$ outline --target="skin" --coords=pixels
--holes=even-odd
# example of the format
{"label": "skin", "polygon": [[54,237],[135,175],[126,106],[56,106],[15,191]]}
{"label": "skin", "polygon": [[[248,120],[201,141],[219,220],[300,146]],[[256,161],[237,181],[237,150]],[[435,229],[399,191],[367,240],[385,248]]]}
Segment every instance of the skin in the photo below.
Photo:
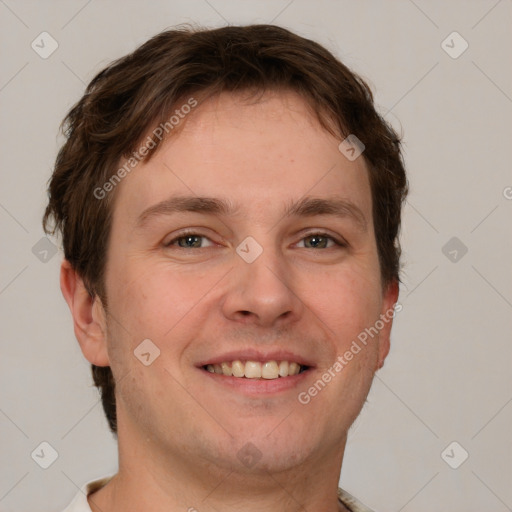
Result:
{"label": "skin", "polygon": [[[65,260],[61,272],[61,288],[73,315],[75,332],[86,360],[100,366],[111,366],[116,382],[119,452],[119,472],[107,486],[88,497],[92,511],[169,510],[267,510],[272,511],[341,510],[336,494],[348,429],[361,410],[375,373],[388,355],[391,321],[306,405],[296,399],[325,373],[365,328],[373,325],[398,299],[397,283],[382,286],[372,218],[372,202],[367,169],[363,156],[351,162],[338,149],[339,140],[322,129],[301,98],[291,92],[268,93],[256,103],[228,93],[203,102],[188,115],[180,131],[167,139],[150,161],[139,165],[117,187],[106,269],[107,311],[98,298],[89,298],[82,281]],[[286,350],[305,358],[313,366],[286,389],[273,393],[228,386],[196,365],[222,354],[245,349],[260,351]],[[136,222],[142,211],[176,194],[222,198],[240,206],[236,216],[186,212],[151,217],[141,229]],[[316,215],[311,217],[283,216],[285,206],[306,196],[321,198],[341,197],[359,207],[368,228],[364,231],[350,216]],[[254,238],[264,251],[253,263],[246,263],[235,250],[248,235]],[[146,367],[132,353],[148,337],[160,350],[160,356]],[[206,238],[194,239],[195,247],[163,246],[181,234],[185,227]],[[250,441],[261,456],[251,468],[242,464],[237,454]],[[349,244],[343,248],[327,238],[312,246],[312,235],[322,233]]]}

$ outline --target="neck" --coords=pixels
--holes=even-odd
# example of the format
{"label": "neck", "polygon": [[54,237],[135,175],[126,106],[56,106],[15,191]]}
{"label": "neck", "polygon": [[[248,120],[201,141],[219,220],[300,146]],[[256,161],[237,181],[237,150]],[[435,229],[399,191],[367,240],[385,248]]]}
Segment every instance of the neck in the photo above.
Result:
{"label": "neck", "polygon": [[249,470],[243,473],[193,457],[186,453],[163,451],[151,443],[128,438],[124,432],[119,432],[119,471],[107,485],[89,497],[89,504],[93,512],[118,512],[130,510],[149,510],[156,512],[178,510],[202,512],[211,511],[235,512],[243,508],[244,512],[262,511],[296,512],[306,510],[320,510],[328,512],[337,512],[344,509],[337,500],[337,490],[346,439],[335,449],[329,447],[320,453],[313,455],[300,465],[274,472],[271,467]]}

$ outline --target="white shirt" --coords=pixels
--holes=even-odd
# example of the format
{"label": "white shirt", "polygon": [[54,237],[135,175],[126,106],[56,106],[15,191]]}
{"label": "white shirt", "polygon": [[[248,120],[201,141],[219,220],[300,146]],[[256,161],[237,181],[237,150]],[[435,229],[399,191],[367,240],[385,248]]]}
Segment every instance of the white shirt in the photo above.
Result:
{"label": "white shirt", "polygon": [[[82,487],[73,500],[66,508],[63,512],[92,512],[87,499],[88,495],[98,490],[105,485],[106,485],[113,475],[112,475],[89,482]],[[373,511],[360,502],[350,494],[340,488],[338,490],[338,497],[342,504],[346,506],[351,512],[373,512]]]}

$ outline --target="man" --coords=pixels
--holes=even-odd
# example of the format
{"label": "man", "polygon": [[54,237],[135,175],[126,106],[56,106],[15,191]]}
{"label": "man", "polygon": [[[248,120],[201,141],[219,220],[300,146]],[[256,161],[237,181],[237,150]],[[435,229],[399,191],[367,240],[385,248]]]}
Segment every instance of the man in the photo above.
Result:
{"label": "man", "polygon": [[179,29],[162,32],[97,75],[65,120],[67,140],[57,156],[44,223],[46,231],[62,233],[65,258],[61,271],[61,289],[73,315],[75,334],[94,374],[110,427],[119,439],[119,471],[115,476],[87,484],[66,511],[283,511],[369,511],[338,486],[347,432],[362,408],[374,375],[388,354],[394,306],[398,298],[400,214],[407,186],[398,137],[374,110],[371,92],[363,82],[320,45],[276,26],[263,25],[202,30]]}

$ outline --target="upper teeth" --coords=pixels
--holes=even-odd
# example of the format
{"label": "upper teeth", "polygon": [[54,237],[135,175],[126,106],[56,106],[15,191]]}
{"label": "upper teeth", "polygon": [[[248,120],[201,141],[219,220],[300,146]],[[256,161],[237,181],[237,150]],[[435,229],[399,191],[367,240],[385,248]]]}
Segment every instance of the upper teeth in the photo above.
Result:
{"label": "upper teeth", "polygon": [[206,369],[212,373],[223,374],[227,376],[242,377],[254,379],[256,378],[271,379],[275,379],[279,377],[284,377],[299,374],[301,367],[297,362],[281,361],[269,361],[265,362],[249,361],[243,362],[239,360],[230,362],[223,362],[219,364],[207,364]]}

